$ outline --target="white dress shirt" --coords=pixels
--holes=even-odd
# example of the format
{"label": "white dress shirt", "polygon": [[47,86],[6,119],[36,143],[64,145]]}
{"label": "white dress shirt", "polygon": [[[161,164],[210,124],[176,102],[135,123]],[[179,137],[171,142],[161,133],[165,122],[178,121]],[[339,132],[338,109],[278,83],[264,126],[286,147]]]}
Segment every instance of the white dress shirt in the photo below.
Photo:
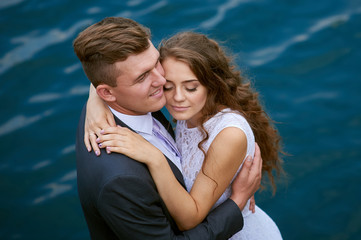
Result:
{"label": "white dress shirt", "polygon": [[[144,115],[128,115],[120,113],[110,107],[109,107],[113,114],[131,128],[160,150],[165,155],[176,165],[182,173],[181,159],[171,150],[163,143],[163,141],[154,136],[152,132],[153,126],[153,118],[151,113]],[[176,146],[174,140],[162,124],[156,119],[154,119],[160,127],[163,134]]]}

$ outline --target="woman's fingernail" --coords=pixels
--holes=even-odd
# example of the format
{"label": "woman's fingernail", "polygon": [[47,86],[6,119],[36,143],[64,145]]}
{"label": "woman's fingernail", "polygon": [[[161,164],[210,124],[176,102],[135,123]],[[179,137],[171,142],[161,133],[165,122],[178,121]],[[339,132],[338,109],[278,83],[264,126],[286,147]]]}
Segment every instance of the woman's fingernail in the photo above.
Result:
{"label": "woman's fingernail", "polygon": [[99,143],[98,146],[101,147],[102,147],[102,143]]}
{"label": "woman's fingernail", "polygon": [[110,148],[111,147],[106,147],[106,151],[109,155],[111,153]]}
{"label": "woman's fingernail", "polygon": [[104,129],[103,128],[100,132],[102,135],[104,133]]}
{"label": "woman's fingernail", "polygon": [[100,138],[97,138],[96,141],[98,144],[100,142]]}
{"label": "woman's fingernail", "polygon": [[89,153],[91,150],[91,148],[89,147],[87,149]]}
{"label": "woman's fingernail", "polygon": [[99,155],[99,151],[95,151],[95,153],[98,157]]}

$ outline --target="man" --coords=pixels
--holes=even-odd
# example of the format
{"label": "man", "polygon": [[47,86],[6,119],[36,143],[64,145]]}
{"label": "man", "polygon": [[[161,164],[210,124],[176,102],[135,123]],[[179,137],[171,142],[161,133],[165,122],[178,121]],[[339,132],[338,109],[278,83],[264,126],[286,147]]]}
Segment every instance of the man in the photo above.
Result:
{"label": "man", "polygon": [[[259,155],[254,161],[245,163],[233,186],[234,191],[230,199],[211,212],[203,222],[193,229],[183,232],[179,231],[158,193],[154,182],[146,166],[121,154],[98,154],[99,157],[89,152],[83,143],[85,115],[84,107],[78,126],[76,150],[77,156],[78,190],[81,203],[92,239],[227,239],[243,228],[243,220],[241,211],[248,200],[259,187],[261,175],[261,160]],[[160,111],[165,104],[165,98],[163,94],[163,86],[165,82],[163,69],[159,61],[159,54],[150,41],[150,33],[148,29],[129,19],[119,18],[107,18],[89,27],[79,34],[74,43],[74,49],[83,66],[84,71],[96,89],[96,92],[111,109],[118,125],[140,132],[145,126],[152,126],[153,118],[162,124],[161,128],[166,132],[165,125],[171,135],[172,133],[169,123]],[[166,156],[176,178],[184,186],[183,178],[179,168],[179,157],[162,144],[160,139],[153,135],[146,135],[146,139],[159,148]]]}

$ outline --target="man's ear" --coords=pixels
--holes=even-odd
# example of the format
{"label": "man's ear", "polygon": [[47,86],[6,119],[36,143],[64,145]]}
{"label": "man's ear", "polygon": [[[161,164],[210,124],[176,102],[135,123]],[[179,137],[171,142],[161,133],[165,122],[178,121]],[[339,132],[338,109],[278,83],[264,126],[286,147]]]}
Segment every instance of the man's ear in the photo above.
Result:
{"label": "man's ear", "polygon": [[96,91],[99,97],[103,99],[104,101],[108,102],[112,102],[116,101],[116,97],[111,93],[114,92],[110,89],[113,89],[108,85],[104,84],[100,84],[96,87]]}

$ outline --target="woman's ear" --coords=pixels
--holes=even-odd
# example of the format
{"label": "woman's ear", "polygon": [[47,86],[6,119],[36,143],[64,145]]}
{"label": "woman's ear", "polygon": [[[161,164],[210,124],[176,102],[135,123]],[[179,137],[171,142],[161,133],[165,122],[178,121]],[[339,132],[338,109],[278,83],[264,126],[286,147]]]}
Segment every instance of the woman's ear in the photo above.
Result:
{"label": "woman's ear", "polygon": [[116,101],[116,97],[112,94],[111,87],[108,85],[104,84],[100,84],[96,87],[96,91],[99,97],[103,99],[106,102],[112,102]]}

